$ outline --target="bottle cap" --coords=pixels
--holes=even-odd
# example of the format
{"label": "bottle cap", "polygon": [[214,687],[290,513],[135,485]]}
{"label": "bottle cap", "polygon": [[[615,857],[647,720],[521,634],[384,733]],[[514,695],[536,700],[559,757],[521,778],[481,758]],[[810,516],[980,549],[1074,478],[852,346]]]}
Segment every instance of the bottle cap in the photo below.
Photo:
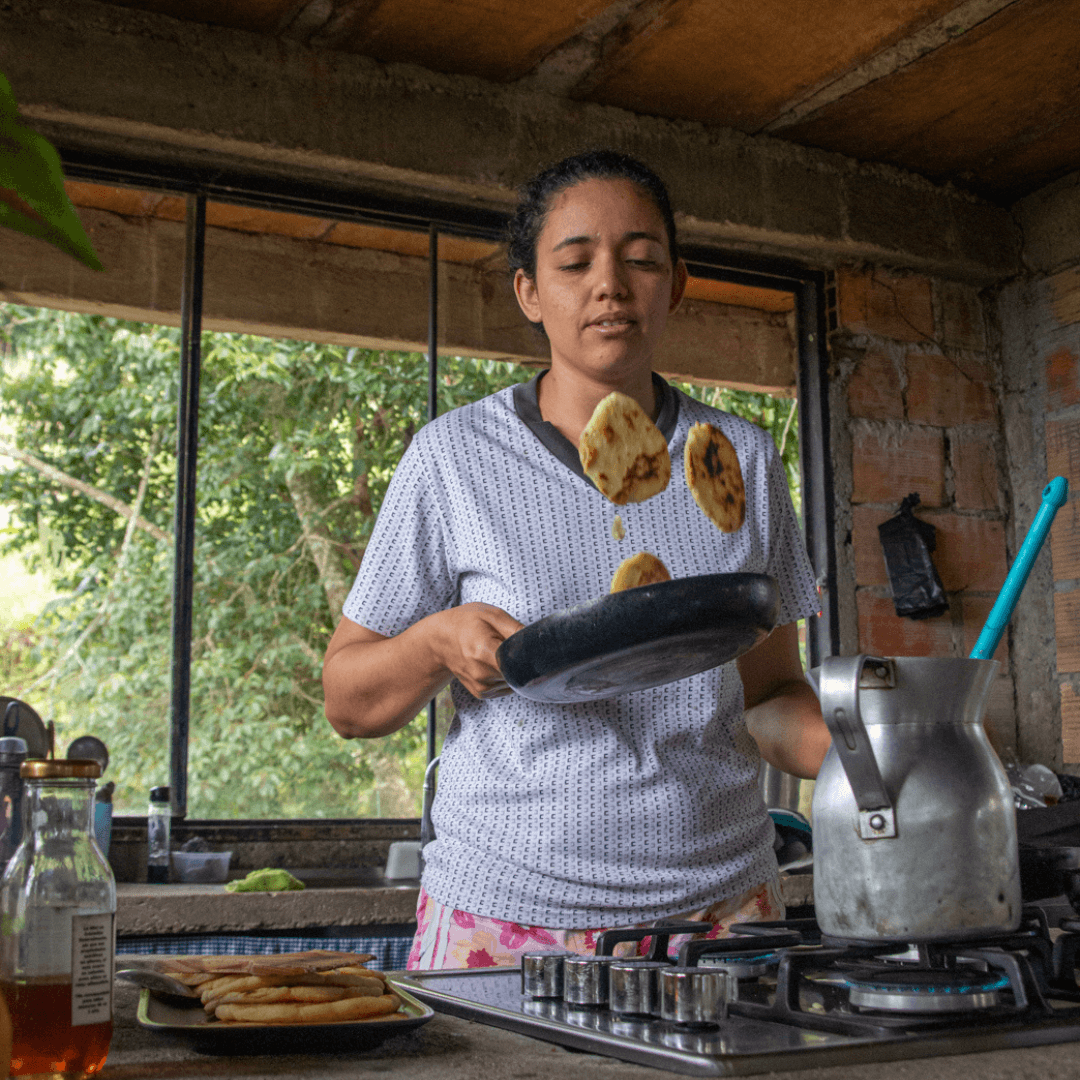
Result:
{"label": "bottle cap", "polygon": [[20,776],[24,779],[65,779],[82,778],[97,779],[101,772],[100,765],[95,761],[87,759],[51,759],[47,760],[31,759],[23,762],[20,767]]}
{"label": "bottle cap", "polygon": [[151,789],[149,794],[150,802],[157,803],[170,803],[171,793],[170,786],[158,786]]}

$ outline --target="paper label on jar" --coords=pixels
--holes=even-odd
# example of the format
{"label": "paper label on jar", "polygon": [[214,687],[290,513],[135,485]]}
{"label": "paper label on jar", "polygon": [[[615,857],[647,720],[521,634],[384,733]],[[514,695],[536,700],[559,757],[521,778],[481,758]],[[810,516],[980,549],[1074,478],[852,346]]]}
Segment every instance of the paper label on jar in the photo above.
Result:
{"label": "paper label on jar", "polygon": [[72,958],[72,1010],[71,1023],[73,1027],[107,1022],[112,1019],[112,996],[115,941],[114,936],[114,914],[73,915],[72,920],[71,942]]}

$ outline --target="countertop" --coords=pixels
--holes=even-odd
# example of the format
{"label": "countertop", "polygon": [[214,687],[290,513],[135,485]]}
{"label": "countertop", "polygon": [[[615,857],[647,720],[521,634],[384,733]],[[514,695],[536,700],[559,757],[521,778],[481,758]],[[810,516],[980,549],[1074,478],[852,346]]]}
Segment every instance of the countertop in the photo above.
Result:
{"label": "countertop", "polygon": [[[469,1021],[438,1015],[417,1031],[395,1036],[377,1048],[358,1052],[295,1056],[220,1057],[197,1054],[177,1040],[141,1029],[135,1020],[137,990],[118,982],[115,1003],[115,1030],[108,1060],[100,1076],[109,1080],[142,1080],[229,1077],[317,1080],[324,1077],[369,1077],[373,1074],[417,1080],[616,1080],[652,1080],[671,1073],[564,1048]],[[875,1063],[767,1074],[771,1077],[810,1080],[1002,1080],[1069,1080],[1080,1077],[1080,1044],[1070,1044],[886,1063]]]}
{"label": "countertop", "polygon": [[191,933],[240,932],[256,930],[278,930],[283,932],[308,928],[414,924],[418,890],[417,883],[359,888],[319,888],[273,893],[228,893],[222,885],[169,884],[159,885],[120,883],[117,887],[117,935],[121,937]]}
{"label": "countertop", "polygon": [[[281,893],[227,893],[223,885],[119,883],[117,887],[117,933],[120,937],[189,933],[240,932],[256,930],[290,930],[319,927],[357,927],[414,923],[419,882],[404,881],[359,887],[320,887]],[[790,907],[812,902],[812,873],[782,874],[781,887],[785,903]]]}

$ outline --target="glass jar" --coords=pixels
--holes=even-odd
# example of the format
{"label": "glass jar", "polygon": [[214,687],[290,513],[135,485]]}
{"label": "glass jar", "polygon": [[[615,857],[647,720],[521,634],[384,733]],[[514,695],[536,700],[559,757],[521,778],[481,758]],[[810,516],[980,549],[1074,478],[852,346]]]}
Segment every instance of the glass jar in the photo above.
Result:
{"label": "glass jar", "polygon": [[42,1073],[55,1077],[81,1077],[98,1072],[105,1062],[111,1038],[116,896],[115,879],[93,836],[94,787],[101,767],[91,760],[27,760],[20,769],[25,785],[25,834],[0,883],[3,934],[0,940],[0,988],[11,1015],[13,1026],[12,1077]]}
{"label": "glass jar", "polygon": [[147,878],[148,883],[168,883],[170,874],[171,795],[169,786],[159,786],[151,789],[148,811],[147,824],[148,845]]}

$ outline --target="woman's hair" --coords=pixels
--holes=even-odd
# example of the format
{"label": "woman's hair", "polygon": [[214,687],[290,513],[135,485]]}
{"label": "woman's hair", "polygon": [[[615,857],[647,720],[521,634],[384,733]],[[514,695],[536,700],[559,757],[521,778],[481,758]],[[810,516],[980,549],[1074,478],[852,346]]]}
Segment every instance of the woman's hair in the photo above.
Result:
{"label": "woman's hair", "polygon": [[536,278],[537,244],[552,200],[559,193],[579,183],[593,179],[627,180],[639,187],[655,204],[664,221],[672,265],[679,259],[674,218],[666,188],[662,180],[647,166],[630,156],[611,150],[592,150],[566,158],[542,170],[523,186],[517,208],[509,224],[509,240],[508,259],[511,271],[522,269],[529,279]]}

